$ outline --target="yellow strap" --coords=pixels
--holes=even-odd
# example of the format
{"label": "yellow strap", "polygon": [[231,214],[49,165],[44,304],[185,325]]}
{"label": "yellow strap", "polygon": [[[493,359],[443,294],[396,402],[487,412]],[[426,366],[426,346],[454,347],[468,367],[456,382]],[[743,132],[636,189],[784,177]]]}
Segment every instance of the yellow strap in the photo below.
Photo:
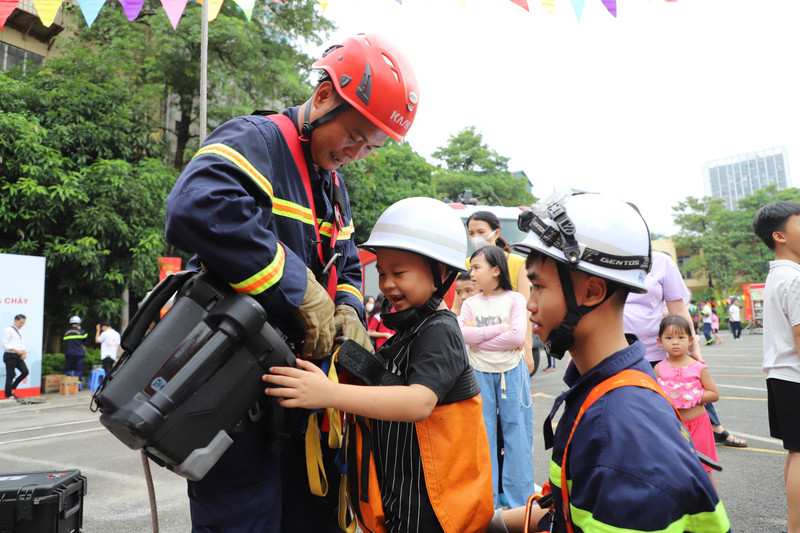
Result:
{"label": "yellow strap", "polygon": [[325,496],[328,490],[328,486],[322,458],[322,453],[320,441],[319,430],[316,413],[312,413],[309,417],[305,438],[305,450],[308,480],[310,489],[313,494],[319,496]]}
{"label": "yellow strap", "polygon": [[[342,441],[342,430],[341,419],[339,410],[331,408],[326,408],[329,423],[328,444],[331,449],[340,449]],[[328,373],[328,378],[335,383],[339,383],[338,375],[336,369],[335,364],[338,359],[338,355],[339,347],[337,347],[331,357],[330,367]]]}
{"label": "yellow strap", "polygon": [[339,493],[338,518],[339,527],[347,533],[354,533],[356,530],[357,521],[353,513],[351,520],[348,524],[348,506],[349,499],[347,496],[347,489],[348,477],[346,473],[341,478]]}

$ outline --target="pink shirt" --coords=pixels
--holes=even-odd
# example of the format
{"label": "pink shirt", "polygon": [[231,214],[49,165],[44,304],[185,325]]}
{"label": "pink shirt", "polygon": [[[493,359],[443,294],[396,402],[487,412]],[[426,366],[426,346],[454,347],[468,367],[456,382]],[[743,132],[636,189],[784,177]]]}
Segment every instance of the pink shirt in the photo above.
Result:
{"label": "pink shirt", "polygon": [[659,384],[677,409],[688,409],[700,403],[702,395],[705,390],[700,379],[701,372],[708,367],[703,363],[695,361],[687,367],[671,367],[667,360],[662,360],[656,367]]}

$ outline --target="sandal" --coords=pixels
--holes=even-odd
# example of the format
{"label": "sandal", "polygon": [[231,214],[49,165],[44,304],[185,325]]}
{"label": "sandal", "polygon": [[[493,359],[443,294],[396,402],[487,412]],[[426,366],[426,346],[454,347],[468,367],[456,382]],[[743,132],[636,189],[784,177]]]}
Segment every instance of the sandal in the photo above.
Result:
{"label": "sandal", "polygon": [[716,443],[720,443],[726,446],[735,447],[748,447],[746,441],[730,434],[726,429],[721,432],[714,432],[714,438]]}

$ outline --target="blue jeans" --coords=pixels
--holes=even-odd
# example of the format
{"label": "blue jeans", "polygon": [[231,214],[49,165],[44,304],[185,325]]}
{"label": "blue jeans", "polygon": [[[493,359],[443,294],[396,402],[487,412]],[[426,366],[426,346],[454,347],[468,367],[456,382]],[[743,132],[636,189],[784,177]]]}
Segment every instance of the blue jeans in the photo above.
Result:
{"label": "blue jeans", "polygon": [[712,328],[711,323],[703,322],[703,333],[706,340],[706,344],[709,344],[713,342]]}
{"label": "blue jeans", "polygon": [[[534,493],[534,476],[532,456],[532,406],[530,390],[530,380],[524,359],[513,369],[504,373],[494,373],[475,371],[481,390],[483,405],[483,413],[488,437],[492,462],[492,475],[494,499],[494,507],[498,508],[498,472],[497,427],[498,413],[504,440],[505,453],[502,478],[503,490],[511,509],[525,505],[528,497]],[[505,390],[502,390],[503,375],[505,378]]]}

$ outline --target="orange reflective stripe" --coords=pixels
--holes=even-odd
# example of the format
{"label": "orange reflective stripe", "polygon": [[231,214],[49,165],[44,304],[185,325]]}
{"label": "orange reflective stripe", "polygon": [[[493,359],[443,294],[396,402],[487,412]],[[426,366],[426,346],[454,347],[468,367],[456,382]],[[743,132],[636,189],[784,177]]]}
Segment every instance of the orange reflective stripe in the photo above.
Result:
{"label": "orange reflective stripe", "polygon": [[195,158],[202,155],[210,154],[219,156],[228,160],[237,166],[251,178],[269,197],[273,197],[273,188],[268,179],[264,176],[241,154],[229,146],[219,143],[215,143],[203,147],[195,154]]}
{"label": "orange reflective stripe", "polygon": [[[354,226],[352,220],[351,220],[349,225],[341,229],[337,237],[337,240],[349,240],[352,236],[354,232]],[[323,222],[320,220],[317,221],[320,223],[320,234],[331,237],[333,232],[333,224],[330,222]]]}
{"label": "orange reflective stripe", "polygon": [[297,220],[310,225],[313,225],[313,215],[311,209],[298,204],[277,198],[273,198],[273,212],[277,215],[283,216]]}
{"label": "orange reflective stripe", "polygon": [[363,304],[363,297],[360,290],[355,287],[351,285],[341,284],[336,287],[337,292],[340,291],[349,293],[355,295]]}
{"label": "orange reflective stripe", "polygon": [[282,276],[285,264],[285,250],[279,242],[277,246],[277,251],[273,260],[267,267],[244,281],[231,285],[234,290],[241,293],[246,293],[252,295],[256,295],[265,291],[280,280]]}

